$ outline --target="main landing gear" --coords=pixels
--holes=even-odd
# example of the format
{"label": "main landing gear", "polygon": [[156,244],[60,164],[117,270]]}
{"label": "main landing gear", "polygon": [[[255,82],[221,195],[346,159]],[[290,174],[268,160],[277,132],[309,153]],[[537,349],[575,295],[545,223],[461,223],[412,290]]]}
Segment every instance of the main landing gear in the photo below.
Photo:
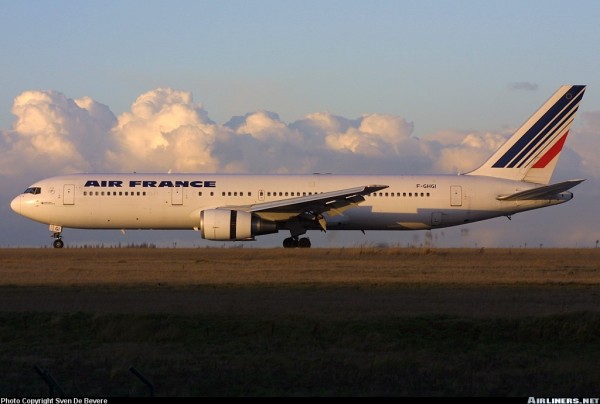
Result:
{"label": "main landing gear", "polygon": [[309,238],[288,237],[283,240],[283,247],[286,248],[309,248],[311,247],[311,243]]}

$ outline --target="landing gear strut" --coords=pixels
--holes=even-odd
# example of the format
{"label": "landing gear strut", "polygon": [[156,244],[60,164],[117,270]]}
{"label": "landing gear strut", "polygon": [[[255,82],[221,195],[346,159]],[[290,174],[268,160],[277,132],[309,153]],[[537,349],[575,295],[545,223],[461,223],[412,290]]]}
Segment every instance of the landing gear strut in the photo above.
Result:
{"label": "landing gear strut", "polygon": [[286,248],[309,248],[311,247],[311,243],[309,238],[288,237],[283,240],[283,247]]}

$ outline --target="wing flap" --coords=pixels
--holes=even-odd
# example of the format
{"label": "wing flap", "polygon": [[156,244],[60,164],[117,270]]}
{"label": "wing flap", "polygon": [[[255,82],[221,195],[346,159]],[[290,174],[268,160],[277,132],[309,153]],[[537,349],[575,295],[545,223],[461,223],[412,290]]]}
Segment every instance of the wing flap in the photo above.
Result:
{"label": "wing flap", "polygon": [[534,200],[551,199],[562,192],[566,191],[579,184],[585,180],[583,179],[578,179],[576,180],[571,180],[527,190],[518,192],[508,195],[501,195],[497,197],[497,200],[505,201],[528,200]]}

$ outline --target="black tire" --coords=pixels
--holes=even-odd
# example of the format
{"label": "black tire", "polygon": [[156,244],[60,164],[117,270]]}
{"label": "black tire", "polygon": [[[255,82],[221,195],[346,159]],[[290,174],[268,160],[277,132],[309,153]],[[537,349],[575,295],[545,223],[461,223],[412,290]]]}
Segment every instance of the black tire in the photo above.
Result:
{"label": "black tire", "polygon": [[56,248],[63,248],[64,246],[64,242],[60,239],[56,239],[53,243],[53,247]]}
{"label": "black tire", "polygon": [[309,238],[302,238],[298,240],[298,247],[301,248],[309,248],[311,247],[311,243]]}

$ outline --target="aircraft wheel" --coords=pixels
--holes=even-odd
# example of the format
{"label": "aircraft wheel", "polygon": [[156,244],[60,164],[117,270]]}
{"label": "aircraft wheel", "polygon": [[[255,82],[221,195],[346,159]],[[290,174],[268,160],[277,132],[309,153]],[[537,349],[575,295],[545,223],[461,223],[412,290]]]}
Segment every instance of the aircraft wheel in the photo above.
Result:
{"label": "aircraft wheel", "polygon": [[56,239],[53,243],[53,247],[56,248],[63,248],[64,244],[64,242],[60,239]]}
{"label": "aircraft wheel", "polygon": [[283,247],[286,248],[294,248],[297,246],[297,242],[291,237],[287,238],[286,237],[283,241]]}
{"label": "aircraft wheel", "polygon": [[301,248],[309,248],[311,247],[311,243],[309,238],[302,238],[298,240],[298,247]]}

